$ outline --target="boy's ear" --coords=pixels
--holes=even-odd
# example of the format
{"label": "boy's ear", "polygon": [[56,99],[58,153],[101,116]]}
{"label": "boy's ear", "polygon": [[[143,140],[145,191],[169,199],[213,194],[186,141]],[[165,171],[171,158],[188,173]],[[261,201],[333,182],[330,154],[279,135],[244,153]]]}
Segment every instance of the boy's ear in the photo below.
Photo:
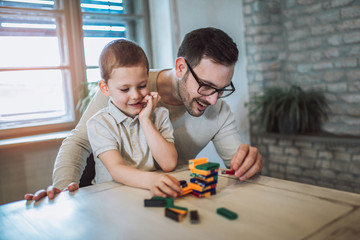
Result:
{"label": "boy's ear", "polygon": [[105,81],[104,80],[100,80],[98,84],[99,86],[99,88],[104,95],[108,97],[110,96],[109,90],[107,85]]}
{"label": "boy's ear", "polygon": [[176,75],[178,78],[182,78],[185,74],[187,70],[187,66],[184,58],[182,57],[178,57],[175,61],[175,67]]}

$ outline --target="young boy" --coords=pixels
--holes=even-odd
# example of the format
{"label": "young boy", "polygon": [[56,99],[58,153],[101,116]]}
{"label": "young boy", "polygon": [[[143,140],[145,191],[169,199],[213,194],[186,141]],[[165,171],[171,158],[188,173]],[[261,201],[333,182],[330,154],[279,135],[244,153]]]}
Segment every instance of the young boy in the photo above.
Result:
{"label": "young boy", "polygon": [[165,172],[172,171],[177,165],[177,154],[174,144],[173,130],[167,108],[155,108],[160,98],[157,92],[148,92],[149,63],[144,52],[137,44],[127,40],[121,39],[110,42],[103,50],[100,56],[100,67],[102,79],[99,83],[99,88],[104,95],[110,97],[107,107],[101,110],[87,121],[88,136],[95,157],[96,183],[100,183],[114,180],[125,185],[142,188],[149,189],[153,195],[177,197],[181,190],[178,180],[171,176],[152,171],[156,169],[156,164]]}

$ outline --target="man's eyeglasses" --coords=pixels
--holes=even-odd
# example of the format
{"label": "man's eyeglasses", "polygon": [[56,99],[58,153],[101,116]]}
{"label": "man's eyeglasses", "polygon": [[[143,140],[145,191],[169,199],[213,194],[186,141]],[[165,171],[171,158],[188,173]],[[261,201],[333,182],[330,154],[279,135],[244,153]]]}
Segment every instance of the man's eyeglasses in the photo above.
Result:
{"label": "man's eyeglasses", "polygon": [[207,84],[201,82],[198,77],[195,73],[185,58],[185,61],[191,73],[197,82],[199,86],[198,90],[197,92],[201,95],[205,96],[209,96],[217,92],[218,94],[218,98],[223,98],[228,96],[232,94],[235,90],[235,88],[232,82],[227,86],[224,88],[218,89],[211,86]]}

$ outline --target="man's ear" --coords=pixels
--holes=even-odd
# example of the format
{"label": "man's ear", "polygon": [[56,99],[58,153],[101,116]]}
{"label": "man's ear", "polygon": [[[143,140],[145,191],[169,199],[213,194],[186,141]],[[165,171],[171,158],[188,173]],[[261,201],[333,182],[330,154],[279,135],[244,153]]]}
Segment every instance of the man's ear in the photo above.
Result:
{"label": "man's ear", "polygon": [[187,66],[184,58],[182,57],[178,57],[175,61],[175,66],[176,76],[179,78],[183,78],[183,77],[187,71]]}
{"label": "man's ear", "polygon": [[99,88],[101,91],[105,96],[109,97],[110,95],[109,91],[108,86],[104,80],[100,80],[98,84],[99,86]]}

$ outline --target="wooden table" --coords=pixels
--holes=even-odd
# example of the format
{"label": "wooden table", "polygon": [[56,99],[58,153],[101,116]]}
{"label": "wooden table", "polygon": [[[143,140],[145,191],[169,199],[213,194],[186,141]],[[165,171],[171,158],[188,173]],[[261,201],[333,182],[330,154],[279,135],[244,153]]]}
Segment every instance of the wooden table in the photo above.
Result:
{"label": "wooden table", "polygon": [[[82,188],[73,193],[64,192],[50,202],[47,198],[38,202],[24,200],[0,206],[0,239],[183,239],[274,239],[278,240],[289,239],[360,239],[360,195],[346,192],[287,181],[261,176],[257,176],[247,182],[241,182],[230,176],[219,175],[217,194],[206,198],[199,198],[189,195],[174,200],[175,205],[185,207],[191,210],[198,210],[200,218],[200,224],[191,224],[188,215],[179,223],[165,217],[163,208],[144,208],[144,199],[150,198],[150,191],[133,188],[111,182]],[[215,210],[220,207],[225,207],[238,213],[238,218],[232,221],[218,215]],[[177,179],[189,181],[190,177],[188,169],[172,173]]]}

